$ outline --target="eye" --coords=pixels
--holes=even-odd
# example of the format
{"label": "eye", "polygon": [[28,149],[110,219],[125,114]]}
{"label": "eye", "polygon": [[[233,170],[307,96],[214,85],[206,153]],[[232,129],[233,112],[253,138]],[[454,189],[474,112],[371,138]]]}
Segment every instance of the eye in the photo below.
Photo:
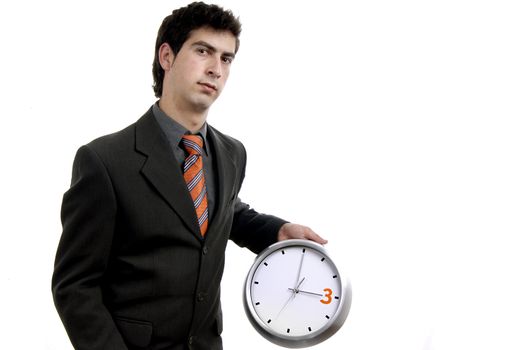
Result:
{"label": "eye", "polygon": [[233,58],[229,56],[225,56],[223,57],[222,58],[222,62],[224,62],[226,64],[231,64],[233,60]]}
{"label": "eye", "polygon": [[203,47],[198,47],[196,50],[198,54],[203,55],[207,55],[209,53],[208,49],[207,49]]}

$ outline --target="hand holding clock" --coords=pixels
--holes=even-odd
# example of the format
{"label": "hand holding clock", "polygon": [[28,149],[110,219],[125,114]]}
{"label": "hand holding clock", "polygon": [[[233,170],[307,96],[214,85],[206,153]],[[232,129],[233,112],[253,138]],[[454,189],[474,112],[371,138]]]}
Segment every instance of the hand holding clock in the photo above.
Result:
{"label": "hand holding clock", "polygon": [[278,233],[278,241],[281,241],[289,239],[304,239],[313,241],[319,244],[323,245],[329,242],[323,238],[311,229],[308,227],[302,225],[291,223],[285,223],[280,229]]}

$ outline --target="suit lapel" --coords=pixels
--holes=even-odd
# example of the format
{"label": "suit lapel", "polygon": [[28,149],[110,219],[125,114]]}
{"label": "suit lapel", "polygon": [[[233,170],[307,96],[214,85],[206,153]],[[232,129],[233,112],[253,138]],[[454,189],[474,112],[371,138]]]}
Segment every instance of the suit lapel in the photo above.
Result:
{"label": "suit lapel", "polygon": [[229,208],[230,200],[234,193],[234,186],[236,174],[236,165],[230,155],[232,151],[228,142],[218,133],[211,127],[209,125],[208,132],[208,139],[210,139],[213,144],[217,175],[217,195],[215,211],[207,232],[206,239],[211,240],[217,239],[221,235],[223,235],[223,219],[227,217],[226,212]]}
{"label": "suit lapel", "polygon": [[201,239],[196,214],[193,203],[189,193],[186,189],[186,184],[184,180],[182,172],[175,159],[170,146],[155,119],[151,108],[136,124],[136,150],[141,153],[148,156],[141,170],[144,177],[149,181],[172,208],[177,213],[194,235]]}

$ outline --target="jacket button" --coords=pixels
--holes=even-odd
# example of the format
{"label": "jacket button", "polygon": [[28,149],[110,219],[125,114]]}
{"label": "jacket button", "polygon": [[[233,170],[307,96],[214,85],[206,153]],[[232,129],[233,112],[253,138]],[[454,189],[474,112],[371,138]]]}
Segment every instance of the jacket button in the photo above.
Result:
{"label": "jacket button", "polygon": [[205,255],[208,253],[208,249],[207,246],[204,246],[202,252],[203,250],[203,254]]}
{"label": "jacket button", "polygon": [[193,336],[190,336],[188,340],[188,344],[191,345],[192,345],[194,341]]}
{"label": "jacket button", "polygon": [[197,299],[199,302],[203,302],[205,299],[204,293],[198,293],[197,298]]}

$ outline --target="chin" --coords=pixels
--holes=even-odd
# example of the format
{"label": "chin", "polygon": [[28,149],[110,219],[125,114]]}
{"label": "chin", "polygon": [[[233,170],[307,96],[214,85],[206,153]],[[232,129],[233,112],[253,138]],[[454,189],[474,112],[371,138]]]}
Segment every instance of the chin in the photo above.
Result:
{"label": "chin", "polygon": [[210,102],[204,102],[200,101],[200,102],[193,103],[193,107],[195,111],[202,113],[202,112],[206,112],[212,105],[214,101]]}
{"label": "chin", "polygon": [[201,98],[194,101],[193,100],[193,105],[196,109],[204,111],[205,110],[209,109],[215,101],[217,99],[210,96],[206,96],[205,98]]}

